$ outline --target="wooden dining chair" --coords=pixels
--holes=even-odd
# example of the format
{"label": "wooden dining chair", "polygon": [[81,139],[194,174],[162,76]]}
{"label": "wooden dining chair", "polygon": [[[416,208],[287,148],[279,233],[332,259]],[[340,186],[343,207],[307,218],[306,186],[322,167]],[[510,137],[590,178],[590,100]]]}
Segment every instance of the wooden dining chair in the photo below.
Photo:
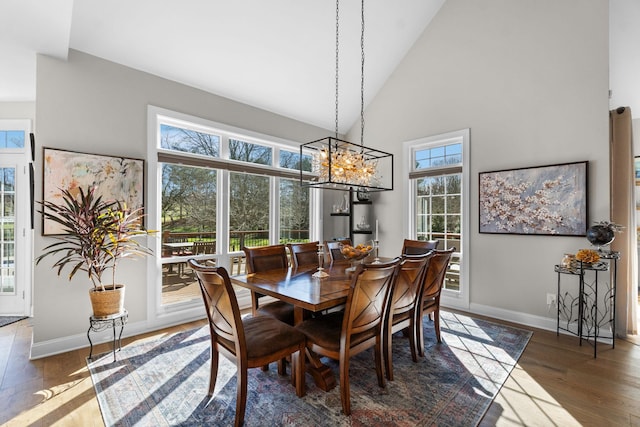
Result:
{"label": "wooden dining chair", "polygon": [[400,259],[396,259],[391,262],[378,264],[359,264],[353,275],[344,311],[330,313],[320,317],[307,319],[295,327],[307,336],[307,348],[312,352],[339,361],[339,379],[342,407],[345,415],[351,415],[350,404],[349,366],[351,357],[369,348],[374,348],[376,373],[380,387],[385,387],[385,380],[383,370],[382,338],[394,279],[400,264]]}
{"label": "wooden dining chair", "polygon": [[349,239],[342,239],[344,240],[330,241],[325,241],[325,247],[326,251],[325,251],[329,258],[329,262],[332,263],[335,261],[346,261],[346,259],[341,252],[341,245],[345,244],[348,245],[352,245],[351,240]]}
{"label": "wooden dining chair", "polygon": [[408,335],[412,359],[414,363],[418,361],[418,343],[416,323],[423,317],[419,314],[425,272],[428,267],[432,252],[422,255],[405,255],[402,259],[399,270],[394,283],[387,328],[384,338],[385,369],[388,380],[393,381],[392,348],[393,334],[402,331]]}
{"label": "wooden dining chair", "polygon": [[433,314],[434,326],[437,342],[441,342],[439,309],[441,292],[445,277],[452,255],[456,247],[445,250],[434,250],[428,266],[425,272],[421,300],[421,308],[419,311],[419,317],[416,323],[416,331],[418,338],[418,355],[424,356],[424,335],[422,322],[424,314]]}
{"label": "wooden dining chair", "polygon": [[[248,274],[273,270],[288,270],[288,259],[285,245],[270,245],[272,246],[252,247],[243,247],[246,257],[246,270]],[[288,324],[293,325],[294,321],[294,309],[292,305],[283,301],[275,301],[267,304],[259,305],[259,299],[265,295],[251,291],[252,309],[253,316],[264,315],[274,317]]]}
{"label": "wooden dining chair", "polygon": [[208,320],[211,342],[211,367],[208,394],[209,397],[213,395],[216,383],[220,353],[235,364],[237,368],[237,389],[235,427],[243,424],[246,408],[248,380],[247,369],[261,366],[291,356],[293,367],[292,380],[295,384],[296,395],[301,398],[305,393],[305,336],[293,327],[268,316],[242,318],[234,290],[225,267],[209,267],[198,264],[194,259],[189,259],[188,264],[196,274],[201,291]]}
{"label": "wooden dining chair", "polygon": [[432,250],[438,249],[439,240],[418,240],[404,239],[401,255],[419,255],[424,254]]}
{"label": "wooden dining chair", "polygon": [[289,250],[291,259],[291,264],[293,268],[297,268],[301,266],[318,266],[318,247],[319,241],[314,242],[300,243],[289,243],[287,246]]}

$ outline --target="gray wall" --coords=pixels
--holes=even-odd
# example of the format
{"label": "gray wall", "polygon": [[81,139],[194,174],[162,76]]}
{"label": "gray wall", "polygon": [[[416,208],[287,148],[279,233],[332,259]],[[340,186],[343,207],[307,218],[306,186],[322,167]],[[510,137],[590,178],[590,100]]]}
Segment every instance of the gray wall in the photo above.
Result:
{"label": "gray wall", "polygon": [[[147,154],[147,104],[157,106],[269,135],[300,142],[317,139],[327,134],[324,130],[173,82],[72,50],[67,62],[40,55],[38,59],[36,113],[38,118],[37,137],[38,151],[44,146],[98,154],[145,158]],[[65,277],[58,277],[51,269],[52,259],[44,261],[35,268],[34,315],[34,356],[56,351],[56,340],[71,336],[78,345],[87,345],[85,335],[91,310],[88,298],[89,285],[85,277],[79,273],[70,284]],[[126,305],[130,314],[128,332],[145,327],[153,328],[147,313],[147,284],[148,278],[145,261],[125,262],[118,267],[119,280],[127,283]],[[40,221],[36,221],[34,253],[39,254],[44,246],[52,242],[51,238],[42,238]],[[42,158],[37,159],[36,195],[42,196]]]}
{"label": "gray wall", "polygon": [[[547,311],[546,293],[555,291],[557,279],[553,269],[564,253],[590,246],[585,238],[478,234],[478,172],[589,160],[589,205],[591,221],[609,219],[608,116],[608,1],[556,0],[517,1],[507,0],[447,0],[437,15],[366,110],[366,144],[393,152],[396,160],[395,186],[399,191],[407,180],[407,172],[402,166],[402,142],[470,127],[471,188],[464,201],[470,203],[471,221],[465,235],[470,240],[469,265],[470,307],[472,311],[555,329],[555,314]],[[376,216],[385,220],[380,229],[382,255],[396,255],[405,235],[407,214],[400,215],[398,207],[407,206],[401,191],[380,193],[375,205]],[[349,140],[359,140],[359,129],[358,125],[348,134]]]}

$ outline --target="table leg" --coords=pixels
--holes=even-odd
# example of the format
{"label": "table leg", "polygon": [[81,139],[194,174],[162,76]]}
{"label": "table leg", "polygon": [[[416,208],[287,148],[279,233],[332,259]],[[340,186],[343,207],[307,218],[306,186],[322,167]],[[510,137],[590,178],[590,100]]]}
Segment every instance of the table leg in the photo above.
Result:
{"label": "table leg", "polygon": [[312,376],[317,386],[324,391],[327,392],[334,388],[337,384],[335,376],[331,368],[321,362],[319,356],[307,349],[306,351],[307,361],[306,366],[308,371]]}

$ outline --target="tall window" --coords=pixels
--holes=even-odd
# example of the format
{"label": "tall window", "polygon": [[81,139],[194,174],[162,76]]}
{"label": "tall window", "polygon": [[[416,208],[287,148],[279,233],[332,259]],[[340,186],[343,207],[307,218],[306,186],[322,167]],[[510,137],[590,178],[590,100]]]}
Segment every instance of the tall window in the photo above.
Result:
{"label": "tall window", "polygon": [[29,144],[30,120],[0,120],[0,315],[30,315],[30,300],[31,296],[29,284],[31,280],[30,271],[31,241],[29,232],[30,224],[30,181],[29,164],[31,151]]}
{"label": "tall window", "polygon": [[412,214],[410,220],[410,235],[419,240],[439,240],[439,249],[456,248],[444,284],[444,290],[454,293],[466,291],[461,280],[463,263],[464,233],[466,218],[464,201],[466,188],[465,183],[465,148],[468,143],[468,130],[421,139],[407,144],[411,165],[409,174],[411,191],[410,205]]}
{"label": "tall window", "polygon": [[202,263],[225,266],[231,274],[244,273],[243,247],[309,241],[312,233],[310,217],[312,211],[311,190],[299,184],[300,167],[309,172],[311,163],[306,155],[301,161],[298,145],[219,124],[162,110],[162,114],[156,114],[151,121],[157,134],[155,152],[160,173],[157,183],[159,187],[159,223],[162,234],[162,286],[161,305],[168,305],[201,299],[195,279],[186,262],[190,258],[196,258]]}

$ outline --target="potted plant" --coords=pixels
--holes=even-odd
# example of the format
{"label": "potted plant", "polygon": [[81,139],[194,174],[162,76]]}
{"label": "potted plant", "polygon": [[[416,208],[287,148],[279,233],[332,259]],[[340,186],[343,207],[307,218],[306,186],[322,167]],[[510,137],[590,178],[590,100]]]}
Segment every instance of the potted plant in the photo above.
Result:
{"label": "potted plant", "polygon": [[[128,210],[126,204],[116,201],[104,201],[101,196],[96,196],[96,186],[85,189],[61,190],[63,202],[59,204],[48,201],[39,202],[43,207],[41,212],[45,219],[54,221],[62,226],[66,234],[54,237],[57,241],[44,248],[42,254],[36,258],[36,265],[49,256],[59,256],[53,266],[60,276],[65,267],[70,266],[69,281],[78,271],[85,271],[93,285],[89,293],[95,317],[103,317],[123,312],[124,285],[115,283],[116,267],[121,259],[134,256],[143,256],[152,254],[152,250],[141,244],[134,238],[151,233],[142,227],[143,208]],[[106,270],[110,270],[110,283],[104,284]]]}

